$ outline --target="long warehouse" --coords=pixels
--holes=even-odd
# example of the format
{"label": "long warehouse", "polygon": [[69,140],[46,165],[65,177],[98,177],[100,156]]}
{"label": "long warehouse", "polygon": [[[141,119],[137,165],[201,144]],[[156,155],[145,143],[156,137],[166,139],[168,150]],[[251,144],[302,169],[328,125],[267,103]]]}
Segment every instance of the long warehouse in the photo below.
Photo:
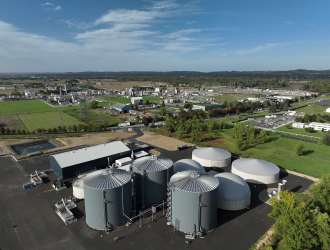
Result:
{"label": "long warehouse", "polygon": [[56,174],[64,179],[69,178],[78,174],[81,173],[96,169],[101,169],[106,167],[111,164],[115,163],[115,160],[126,157],[130,157],[131,151],[125,144],[120,141],[115,141],[108,143],[99,145],[85,148],[62,153],[50,156],[50,160],[51,168]]}

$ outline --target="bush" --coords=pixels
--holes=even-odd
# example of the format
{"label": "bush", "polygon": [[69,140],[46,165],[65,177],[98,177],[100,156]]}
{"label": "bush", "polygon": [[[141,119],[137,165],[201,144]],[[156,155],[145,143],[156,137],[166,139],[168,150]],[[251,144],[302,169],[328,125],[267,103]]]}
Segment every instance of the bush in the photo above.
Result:
{"label": "bush", "polygon": [[308,127],[309,128],[305,128],[305,131],[309,133],[314,133],[315,132],[314,128]]}
{"label": "bush", "polygon": [[330,146],[330,135],[328,134],[326,134],[323,138],[322,140],[323,144],[328,145],[326,146]]}
{"label": "bush", "polygon": [[142,123],[146,126],[150,125],[149,124],[149,121],[147,119]]}
{"label": "bush", "polygon": [[304,153],[304,145],[300,143],[296,145],[296,153],[298,156],[302,156]]}

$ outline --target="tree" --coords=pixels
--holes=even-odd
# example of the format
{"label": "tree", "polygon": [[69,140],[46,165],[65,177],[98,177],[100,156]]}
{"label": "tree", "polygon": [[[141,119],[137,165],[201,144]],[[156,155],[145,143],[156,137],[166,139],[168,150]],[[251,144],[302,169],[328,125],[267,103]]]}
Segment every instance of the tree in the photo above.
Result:
{"label": "tree", "polygon": [[77,127],[77,130],[80,131],[82,130],[82,124],[79,123]]}
{"label": "tree", "polygon": [[322,118],[319,116],[316,117],[316,122],[321,123],[322,122]]}
{"label": "tree", "polygon": [[152,122],[151,126],[154,127],[155,125],[154,124],[154,120],[152,120]]}
{"label": "tree", "polygon": [[10,129],[7,127],[5,131],[6,134],[10,134]]}
{"label": "tree", "polygon": [[98,107],[98,101],[94,100],[93,100],[90,106],[90,109],[94,109]]}
{"label": "tree", "polygon": [[148,106],[150,105],[150,103],[148,99],[145,104]]}
{"label": "tree", "polygon": [[275,234],[283,239],[284,249],[292,250],[297,249],[321,249],[328,249],[330,246],[330,220],[328,215],[310,209],[305,202],[300,202],[295,199],[295,194],[287,191],[279,192],[280,199],[273,198],[268,201],[273,208],[272,212],[268,216],[277,220],[274,226]]}
{"label": "tree", "polygon": [[314,128],[310,127],[306,128],[305,127],[305,131],[309,133],[314,133],[315,132]]}
{"label": "tree", "polygon": [[323,138],[322,140],[323,144],[328,145],[326,146],[330,146],[330,135],[328,134],[326,134]]}
{"label": "tree", "polygon": [[21,134],[21,130],[19,129],[17,129],[16,132],[17,134]]}
{"label": "tree", "polygon": [[0,134],[4,134],[5,132],[5,131],[4,127],[0,127]]}
{"label": "tree", "polygon": [[283,111],[288,111],[289,109],[289,105],[286,101],[283,108]]}
{"label": "tree", "polygon": [[223,103],[223,105],[226,109],[227,105],[227,100],[225,99]]}
{"label": "tree", "polygon": [[109,125],[108,121],[106,120],[103,121],[104,128],[107,128]]}
{"label": "tree", "polygon": [[47,133],[51,133],[52,131],[52,129],[50,128],[48,128]]}
{"label": "tree", "polygon": [[26,132],[23,128],[22,133],[22,134],[26,134]]}
{"label": "tree", "polygon": [[52,131],[53,133],[57,133],[57,128],[53,128]]}
{"label": "tree", "polygon": [[240,149],[240,151],[244,150],[244,143],[243,138],[239,137],[236,142],[236,145],[239,151]]}
{"label": "tree", "polygon": [[41,133],[42,129],[41,131],[41,128],[37,128],[37,133]]}
{"label": "tree", "polygon": [[87,128],[90,132],[92,129],[92,124],[90,123],[87,125]]}
{"label": "tree", "polygon": [[153,118],[153,121],[156,122],[158,121],[158,115],[156,113]]}
{"label": "tree", "polygon": [[160,108],[160,112],[159,110],[160,115],[165,116],[167,113],[166,107],[164,106]]}
{"label": "tree", "polygon": [[276,112],[276,108],[275,105],[271,105],[270,108],[270,113],[275,113]]}
{"label": "tree", "polygon": [[62,132],[66,133],[67,131],[67,130],[66,126],[63,126],[62,128]]}
{"label": "tree", "polygon": [[240,110],[238,108],[236,111],[236,115],[239,116],[240,114]]}
{"label": "tree", "polygon": [[304,153],[304,145],[300,143],[296,145],[295,150],[296,148],[296,153],[298,156],[302,156]]}
{"label": "tree", "polygon": [[[143,123],[145,127],[146,125],[146,128],[149,124],[148,120],[146,118]],[[144,118],[145,118],[145,117],[144,116]]]}
{"label": "tree", "polygon": [[62,127],[60,126],[58,126],[57,129],[58,132],[62,132]]}
{"label": "tree", "polygon": [[77,129],[77,126],[74,124],[72,128],[74,132],[75,131],[76,133]]}
{"label": "tree", "polygon": [[135,120],[135,124],[139,124],[140,120],[139,116],[136,116]]}
{"label": "tree", "polygon": [[315,202],[317,206],[319,206],[322,212],[325,212],[330,213],[330,174],[323,174],[321,178],[318,182],[316,182],[311,186],[310,191],[312,194]]}

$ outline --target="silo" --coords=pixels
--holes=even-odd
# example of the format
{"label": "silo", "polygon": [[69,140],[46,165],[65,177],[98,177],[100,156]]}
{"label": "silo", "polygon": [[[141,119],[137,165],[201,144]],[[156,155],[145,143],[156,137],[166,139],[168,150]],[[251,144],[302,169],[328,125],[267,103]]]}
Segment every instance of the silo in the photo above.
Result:
{"label": "silo", "polygon": [[192,153],[192,159],[198,162],[204,167],[223,167],[228,166],[231,162],[231,153],[225,150],[217,148],[209,147],[205,147],[207,148],[203,148],[195,149]]}
{"label": "silo", "polygon": [[193,171],[182,171],[184,172],[179,172],[172,176],[168,188],[168,201],[167,220],[178,230],[188,234],[197,235],[204,234],[214,229],[217,224],[217,196],[219,181],[213,176],[205,172]]}
{"label": "silo", "polygon": [[173,170],[174,174],[178,172],[190,170],[201,171],[201,172],[205,172],[205,171],[201,164],[195,161],[196,160],[188,159],[184,159],[177,161],[173,166]]}
{"label": "silo", "polygon": [[132,167],[132,171],[136,173],[136,179],[137,191],[136,189],[138,203],[144,208],[152,205],[164,203],[162,202],[167,200],[167,185],[170,179],[173,174],[173,161],[167,158],[159,156],[146,156],[148,157],[143,157],[134,161]]}
{"label": "silo", "polygon": [[110,168],[112,169],[107,169],[96,171],[84,177],[84,191],[85,203],[86,223],[92,228],[100,230],[110,229],[111,230],[124,225],[128,221],[127,217],[131,217],[132,213],[132,190],[131,173],[120,169]]}
{"label": "silo", "polygon": [[83,180],[83,176],[82,178],[78,178],[74,180],[72,184],[73,188],[73,196],[77,198],[78,199],[84,199],[84,191]]}
{"label": "silo", "polygon": [[240,210],[249,207],[251,202],[251,192],[249,187],[245,181],[239,176],[232,173],[221,173],[214,176],[219,180],[218,195],[218,208],[226,210]]}
{"label": "silo", "polygon": [[279,181],[280,170],[278,166],[270,162],[259,159],[244,158],[233,161],[232,166],[232,173],[236,174],[243,178],[247,182],[261,184],[270,184]]}

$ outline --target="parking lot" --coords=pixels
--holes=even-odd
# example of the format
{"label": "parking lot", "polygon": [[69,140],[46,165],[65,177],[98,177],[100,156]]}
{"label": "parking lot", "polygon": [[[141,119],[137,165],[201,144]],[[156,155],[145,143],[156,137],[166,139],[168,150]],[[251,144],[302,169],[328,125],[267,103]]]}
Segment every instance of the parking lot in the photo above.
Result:
{"label": "parking lot", "polygon": [[278,114],[276,118],[257,118],[253,119],[255,123],[255,127],[263,129],[275,129],[279,127],[284,126],[293,122],[294,122],[294,116],[279,115]]}

